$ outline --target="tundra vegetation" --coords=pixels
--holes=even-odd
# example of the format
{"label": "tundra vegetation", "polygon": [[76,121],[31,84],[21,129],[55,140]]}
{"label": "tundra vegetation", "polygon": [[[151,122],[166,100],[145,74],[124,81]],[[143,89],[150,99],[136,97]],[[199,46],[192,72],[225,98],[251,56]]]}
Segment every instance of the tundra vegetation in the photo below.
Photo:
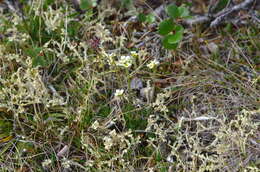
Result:
{"label": "tundra vegetation", "polygon": [[222,0],[218,1],[188,0],[175,0],[175,4],[163,2],[154,7],[152,1],[123,0],[118,2],[105,0],[98,1],[28,0],[14,1],[6,0],[1,3],[0,19],[0,171],[17,171],[22,172],[33,171],[158,171],[162,172],[185,171],[260,171],[260,134],[259,130],[260,114],[260,34],[259,3],[251,0]]}

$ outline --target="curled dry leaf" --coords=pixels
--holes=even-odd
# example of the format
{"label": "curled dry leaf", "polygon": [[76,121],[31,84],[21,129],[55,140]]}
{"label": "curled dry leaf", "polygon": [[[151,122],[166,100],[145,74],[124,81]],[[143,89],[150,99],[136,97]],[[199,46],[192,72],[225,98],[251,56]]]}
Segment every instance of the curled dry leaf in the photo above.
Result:
{"label": "curled dry leaf", "polygon": [[57,155],[58,157],[62,157],[68,152],[69,148],[66,144],[58,153]]}

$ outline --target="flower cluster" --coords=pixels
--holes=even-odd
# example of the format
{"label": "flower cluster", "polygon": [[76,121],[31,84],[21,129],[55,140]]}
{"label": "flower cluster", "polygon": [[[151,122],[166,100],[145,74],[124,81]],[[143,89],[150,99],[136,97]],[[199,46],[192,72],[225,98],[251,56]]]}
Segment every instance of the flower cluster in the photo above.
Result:
{"label": "flower cluster", "polygon": [[122,89],[117,89],[114,95],[116,99],[117,98],[118,98],[122,96],[124,92],[124,90]]}
{"label": "flower cluster", "polygon": [[110,131],[108,136],[106,136],[103,138],[104,144],[106,150],[111,150],[113,146],[114,147],[118,146],[123,149],[121,149],[123,154],[125,153],[130,149],[132,140],[133,140],[133,136],[131,132],[132,131],[130,131],[123,133],[118,134],[115,130],[111,130],[113,131]]}
{"label": "flower cluster", "polygon": [[153,60],[149,63],[147,65],[148,68],[152,69],[159,65],[159,61],[155,59]]}
{"label": "flower cluster", "polygon": [[52,161],[51,159],[45,159],[42,163],[42,167],[45,168],[47,168],[51,165]]}
{"label": "flower cluster", "polygon": [[98,129],[100,124],[99,123],[98,121],[95,121],[91,126],[92,129],[97,130]]}
{"label": "flower cluster", "polygon": [[138,57],[138,53],[136,51],[132,51],[130,52],[131,56],[136,57]]}
{"label": "flower cluster", "polygon": [[153,106],[156,112],[157,111],[167,113],[169,111],[166,105],[165,106],[166,100],[166,99],[170,97],[169,93],[165,92],[167,93],[162,93],[158,94],[156,99],[154,103],[153,102]]}
{"label": "flower cluster", "polygon": [[64,159],[63,157],[62,162],[61,164],[63,168],[68,169],[71,167],[72,161],[69,160],[65,158]]}
{"label": "flower cluster", "polygon": [[116,66],[120,66],[123,67],[128,68],[132,66],[134,59],[133,61],[133,56],[123,56],[125,55],[121,56],[119,60],[116,64],[118,65]]}

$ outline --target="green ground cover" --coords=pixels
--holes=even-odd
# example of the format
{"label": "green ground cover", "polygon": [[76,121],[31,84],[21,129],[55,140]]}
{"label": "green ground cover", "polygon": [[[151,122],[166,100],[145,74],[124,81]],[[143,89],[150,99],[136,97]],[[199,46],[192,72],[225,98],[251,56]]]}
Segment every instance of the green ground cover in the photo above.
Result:
{"label": "green ground cover", "polygon": [[161,21],[153,20],[151,24],[128,20],[131,16],[138,15],[134,6],[115,7],[105,3],[98,4],[95,8],[87,8],[86,4],[81,4],[89,10],[81,15],[70,5],[62,1],[31,1],[23,4],[23,17],[9,11],[1,10],[0,20],[0,171],[162,171],[258,171],[260,167],[260,134],[259,130],[260,98],[260,30],[258,25],[252,23],[239,27],[227,23],[212,30],[204,25],[185,27],[183,39],[175,50],[167,50],[161,43],[161,37],[155,30]]}

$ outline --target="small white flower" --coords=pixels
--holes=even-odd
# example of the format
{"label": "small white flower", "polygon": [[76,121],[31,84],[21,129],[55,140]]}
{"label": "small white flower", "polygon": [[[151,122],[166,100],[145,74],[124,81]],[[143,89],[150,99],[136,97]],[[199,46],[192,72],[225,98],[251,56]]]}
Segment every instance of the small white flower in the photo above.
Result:
{"label": "small white flower", "polygon": [[111,65],[115,63],[114,58],[116,55],[114,53],[110,53],[108,54],[105,52],[103,52],[103,57],[104,55],[107,59],[109,65]]}
{"label": "small white flower", "polygon": [[133,63],[133,57],[131,56],[121,56],[118,62],[117,63],[118,66],[121,66],[127,68],[131,67],[131,66]]}
{"label": "small white flower", "polygon": [[51,159],[47,159],[42,162],[42,166],[43,168],[47,168],[52,162],[52,160]]}
{"label": "small white flower", "polygon": [[148,68],[152,69],[157,66],[159,65],[159,61],[155,59],[153,60],[148,64],[147,65]]}
{"label": "small white flower", "polygon": [[62,165],[62,167],[66,168],[64,169],[69,169],[71,165],[71,161],[65,158],[61,161],[63,161],[61,165]]}
{"label": "small white flower", "polygon": [[132,51],[130,52],[131,56],[136,57],[138,57],[138,53],[136,51]]}
{"label": "small white flower", "polygon": [[94,163],[94,161],[93,160],[89,160],[85,162],[85,166],[89,167],[93,167]]}
{"label": "small white flower", "polygon": [[95,131],[99,126],[99,122],[97,121],[96,121],[91,125],[91,129],[92,127]]}
{"label": "small white flower", "polygon": [[104,140],[104,145],[106,150],[110,150],[113,145],[113,141],[112,138],[105,136],[103,140]]}
{"label": "small white flower", "polygon": [[173,157],[170,153],[170,155],[168,155],[166,159],[168,162],[173,163],[174,161]]}
{"label": "small white flower", "polygon": [[113,138],[117,136],[116,130],[115,129],[113,130],[110,132],[109,131],[109,135],[113,137]]}
{"label": "small white flower", "polygon": [[123,89],[117,89],[114,95],[116,97],[121,97],[123,95],[124,91]]}

